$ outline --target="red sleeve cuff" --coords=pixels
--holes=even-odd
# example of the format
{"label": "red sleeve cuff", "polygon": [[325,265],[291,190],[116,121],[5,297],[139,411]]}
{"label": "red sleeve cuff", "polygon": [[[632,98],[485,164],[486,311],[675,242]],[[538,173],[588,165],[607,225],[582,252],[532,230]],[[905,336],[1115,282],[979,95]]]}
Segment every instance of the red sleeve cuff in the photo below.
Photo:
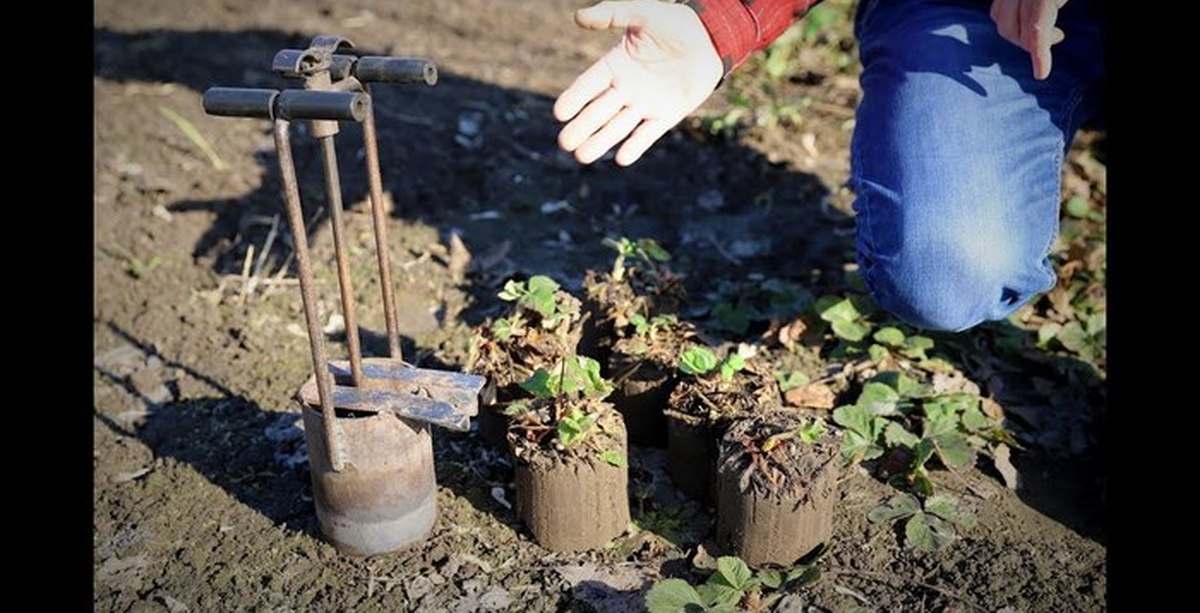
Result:
{"label": "red sleeve cuff", "polygon": [[821,0],[687,0],[683,3],[695,11],[708,31],[723,65],[725,75],[744,62],[750,54],[767,46],[782,34],[787,28]]}

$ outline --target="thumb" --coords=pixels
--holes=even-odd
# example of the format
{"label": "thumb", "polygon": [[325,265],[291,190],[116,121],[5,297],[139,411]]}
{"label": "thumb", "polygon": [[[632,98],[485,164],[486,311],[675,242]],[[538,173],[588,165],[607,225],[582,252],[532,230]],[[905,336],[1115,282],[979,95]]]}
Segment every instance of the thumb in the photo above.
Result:
{"label": "thumb", "polygon": [[644,24],[643,1],[614,1],[610,0],[576,11],[574,16],[577,25],[585,29],[600,30],[615,28],[627,28],[633,26],[640,26]]}

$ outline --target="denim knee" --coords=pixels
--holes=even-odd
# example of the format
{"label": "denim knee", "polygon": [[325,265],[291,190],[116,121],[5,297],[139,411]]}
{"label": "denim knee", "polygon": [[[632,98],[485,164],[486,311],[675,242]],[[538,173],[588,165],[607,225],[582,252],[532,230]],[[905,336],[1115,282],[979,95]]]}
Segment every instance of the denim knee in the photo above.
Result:
{"label": "denim knee", "polygon": [[1006,243],[969,232],[956,232],[951,229],[939,235],[903,245],[890,257],[873,257],[869,250],[860,246],[859,259],[867,285],[877,303],[898,319],[917,328],[936,331],[957,332],[973,327],[985,321],[1001,319],[1032,297],[1033,292],[1019,292],[1011,287],[1013,278],[1023,276],[1021,268],[1030,268],[1041,277],[1036,283],[1044,290],[1053,285],[1054,276],[1049,267],[1037,262],[1021,263],[1020,256]]}

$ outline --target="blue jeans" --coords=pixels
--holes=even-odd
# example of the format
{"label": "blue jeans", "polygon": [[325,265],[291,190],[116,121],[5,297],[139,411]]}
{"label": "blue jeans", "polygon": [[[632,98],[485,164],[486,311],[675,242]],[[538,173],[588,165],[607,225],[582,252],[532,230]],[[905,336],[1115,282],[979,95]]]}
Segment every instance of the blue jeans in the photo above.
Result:
{"label": "blue jeans", "polygon": [[1071,0],[1060,13],[1058,24],[1066,33],[1065,41],[1052,48],[1052,71],[1047,81],[1034,80],[1029,53],[1001,38],[989,14],[989,0],[861,0],[854,28],[860,43],[862,96],[851,146],[851,187],[856,191],[857,255],[862,275],[877,302],[902,321],[926,330],[961,331],[987,320],[1003,319],[1038,294],[1053,287],[1056,278],[1047,256],[1058,231],[1063,157],[1081,121],[1098,108],[1103,67],[1099,25],[1089,12],[1089,0]]}

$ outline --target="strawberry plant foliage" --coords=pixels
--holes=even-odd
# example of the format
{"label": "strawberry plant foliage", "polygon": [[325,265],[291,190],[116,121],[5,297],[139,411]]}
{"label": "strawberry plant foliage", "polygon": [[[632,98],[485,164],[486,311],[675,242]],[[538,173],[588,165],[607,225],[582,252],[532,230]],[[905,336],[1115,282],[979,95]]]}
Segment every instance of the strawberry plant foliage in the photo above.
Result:
{"label": "strawberry plant foliage", "polygon": [[914,495],[902,493],[894,496],[885,503],[873,509],[868,515],[868,520],[877,524],[888,524],[904,521],[905,542],[907,546],[923,551],[933,551],[944,548],[957,538],[959,528],[969,528],[975,525],[975,519],[972,514],[961,508],[957,499],[948,495],[937,495],[927,498],[923,503]]}
{"label": "strawberry plant foliage", "polygon": [[801,565],[788,570],[768,569],[754,573],[740,557],[724,556],[717,559],[715,568],[704,583],[694,586],[682,579],[675,578],[658,581],[645,595],[645,604],[650,613],[712,612],[731,613],[743,610],[767,610],[787,593],[813,583],[819,579],[821,571],[814,565]]}

